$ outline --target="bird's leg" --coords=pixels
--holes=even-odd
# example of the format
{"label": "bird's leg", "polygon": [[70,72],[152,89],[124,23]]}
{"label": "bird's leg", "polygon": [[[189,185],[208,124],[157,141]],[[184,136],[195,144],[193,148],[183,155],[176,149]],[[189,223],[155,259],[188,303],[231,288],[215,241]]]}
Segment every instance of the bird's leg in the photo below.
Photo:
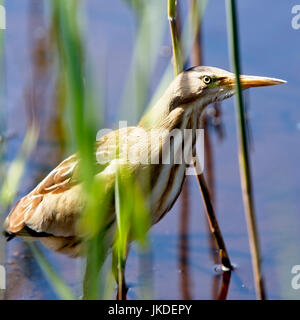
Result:
{"label": "bird's leg", "polygon": [[[204,177],[203,173],[199,174],[197,174],[197,179],[199,184],[203,199],[209,224],[210,229],[216,241],[219,250],[219,254],[223,267],[225,267],[228,271],[233,269],[229,257],[222,234],[221,233],[217,219],[215,215],[214,209],[210,199],[209,191]],[[196,169],[197,168],[197,164],[195,164]]]}
{"label": "bird's leg", "polygon": [[117,283],[117,295],[116,299],[119,300],[126,300],[126,297],[128,289],[125,278],[125,267],[129,249],[127,247],[125,256],[123,256],[119,250],[115,249],[113,250],[112,257],[112,269],[115,279]]}

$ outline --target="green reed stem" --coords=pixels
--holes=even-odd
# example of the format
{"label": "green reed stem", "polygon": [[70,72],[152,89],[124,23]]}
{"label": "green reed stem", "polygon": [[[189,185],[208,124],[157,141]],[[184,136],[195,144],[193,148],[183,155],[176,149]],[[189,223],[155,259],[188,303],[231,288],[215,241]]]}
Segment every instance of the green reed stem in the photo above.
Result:
{"label": "green reed stem", "polygon": [[178,75],[183,69],[182,57],[181,52],[180,45],[179,41],[177,24],[176,20],[177,0],[168,0],[168,17],[170,28],[172,41],[173,53],[173,61],[174,71],[175,75]]}
{"label": "green reed stem", "polygon": [[259,299],[265,299],[265,294],[264,285],[261,267],[261,259],[258,235],[256,220],[255,216],[254,201],[251,175],[249,155],[248,142],[246,128],[246,124],[241,82],[240,79],[240,63],[239,50],[238,27],[236,4],[234,0],[227,0],[227,12],[228,36],[230,41],[231,55],[231,60],[236,79],[236,112],[239,143],[239,157],[241,181],[244,205],[248,229],[249,239],[252,259],[253,271],[255,280],[256,294]]}

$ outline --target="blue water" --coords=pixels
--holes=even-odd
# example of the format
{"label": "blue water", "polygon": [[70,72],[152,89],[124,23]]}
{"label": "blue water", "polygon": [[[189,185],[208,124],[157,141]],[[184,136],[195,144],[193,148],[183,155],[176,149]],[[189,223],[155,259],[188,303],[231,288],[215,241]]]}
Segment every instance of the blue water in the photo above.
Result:
{"label": "blue water", "polygon": [[[296,1],[244,0],[239,2],[239,19],[241,46],[242,70],[246,74],[276,77],[289,81],[285,85],[251,90],[248,95],[252,140],[251,160],[255,195],[255,204],[263,261],[263,267],[268,299],[300,299],[300,292],[291,288],[291,267],[300,263],[299,245],[300,241],[300,173],[299,169],[300,157],[299,139],[300,135],[300,101],[299,97],[300,73],[300,30],[293,30],[291,23],[291,10]],[[221,143],[213,130],[211,133],[215,166],[216,188],[216,209],[231,259],[238,266],[232,275],[227,299],[254,299],[255,295],[246,224],[243,207],[239,176],[234,99],[222,103],[222,118],[226,135]],[[134,47],[136,24],[133,12],[121,1],[86,0],[87,12],[87,44],[97,91],[105,94],[107,124],[113,126],[118,117],[124,87],[130,68]],[[26,129],[25,105],[26,93],[32,87],[32,77],[30,37],[36,38],[44,31],[33,28],[29,22],[30,5],[38,1],[12,0],[6,2],[7,16],[7,28],[5,35],[6,90],[7,94],[7,132],[13,134],[8,143],[7,161],[13,159],[19,147]],[[205,217],[195,179],[191,177],[189,183],[190,214],[189,231],[189,295],[195,299],[215,299],[221,279],[214,271],[214,261],[211,256]],[[183,275],[178,263],[180,199],[169,214],[152,230],[153,270],[155,297],[159,299],[183,299],[181,280]],[[210,0],[205,11],[202,26],[204,64],[230,69],[227,41],[225,1]],[[23,245],[17,241],[8,245],[8,262],[13,263],[24,263],[27,267],[17,269],[11,268],[10,276],[11,282],[9,298],[41,298],[53,299],[57,298],[32,259],[22,258]],[[22,181],[19,196],[29,191],[32,186],[64,157],[64,152],[60,150],[57,138],[48,136],[45,129],[43,139],[39,142],[37,155],[30,160],[28,172]],[[71,260],[53,253],[46,253],[67,282],[78,290],[78,269]],[[130,284],[129,298],[135,298],[145,275],[139,270],[137,253],[134,249],[128,258],[127,277]],[[160,54],[155,64],[146,101],[149,101],[169,61],[169,54]],[[171,46],[166,23],[160,52]],[[51,104],[38,107],[46,124],[51,108]],[[39,12],[31,14],[31,21],[39,18]],[[23,279],[20,283],[13,278],[15,273]],[[166,1],[161,1],[162,10],[166,10]],[[186,15],[186,3],[182,7],[182,14]],[[46,87],[50,83],[39,84]]]}

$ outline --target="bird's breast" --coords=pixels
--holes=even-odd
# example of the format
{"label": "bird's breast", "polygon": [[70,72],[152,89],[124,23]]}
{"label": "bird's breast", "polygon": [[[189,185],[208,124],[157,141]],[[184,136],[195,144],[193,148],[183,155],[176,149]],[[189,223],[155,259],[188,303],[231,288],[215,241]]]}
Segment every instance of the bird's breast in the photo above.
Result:
{"label": "bird's breast", "polygon": [[159,150],[160,154],[161,163],[155,165],[152,174],[153,184],[151,197],[152,219],[153,223],[157,222],[172,208],[180,193],[185,179],[187,167],[190,165],[195,147],[197,135],[196,130],[199,126],[199,113],[195,111],[192,111],[183,117],[178,126],[166,133]]}

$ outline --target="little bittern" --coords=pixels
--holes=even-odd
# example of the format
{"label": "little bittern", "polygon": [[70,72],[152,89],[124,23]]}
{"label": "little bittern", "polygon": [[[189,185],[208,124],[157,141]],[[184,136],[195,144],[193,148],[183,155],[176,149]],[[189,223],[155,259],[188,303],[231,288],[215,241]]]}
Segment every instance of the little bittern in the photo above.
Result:
{"label": "little bittern", "polygon": [[[151,225],[155,224],[171,209],[179,195],[185,178],[186,163],[175,163],[174,159],[182,147],[182,141],[174,136],[171,145],[174,156],[170,163],[153,162],[153,157],[161,160],[161,153],[166,143],[170,141],[169,136],[175,128],[177,133],[187,129],[194,131],[199,128],[201,114],[205,107],[211,103],[223,100],[232,96],[235,91],[235,78],[232,73],[213,67],[199,66],[186,70],[176,77],[156,104],[149,110],[136,127],[123,128],[104,136],[97,143],[96,150],[97,159],[106,157],[107,161],[105,166],[98,173],[108,185],[114,186],[116,172],[119,161],[125,161],[132,175],[142,177],[145,169],[149,169],[150,174],[149,199],[150,205]],[[10,239],[16,236],[25,236],[38,239],[46,246],[54,250],[74,257],[80,254],[81,238],[77,228],[78,218],[85,207],[85,200],[82,194],[82,186],[77,169],[79,161],[77,155],[72,155],[60,164],[27,195],[17,202],[6,219],[5,224],[6,236]],[[285,82],[279,79],[250,76],[241,76],[241,84],[243,89],[254,87],[277,85]],[[116,146],[116,135],[118,147],[127,144],[125,149],[133,145],[139,146],[143,158],[140,164],[129,162],[126,152],[118,152],[118,158],[112,152],[112,143]],[[147,131],[164,132],[159,142],[150,145],[141,134],[141,130]],[[184,142],[185,146],[191,153],[194,149],[196,141],[194,134],[192,139]],[[110,217],[115,215],[113,201],[112,201]],[[110,228],[114,229],[116,223],[112,223]]]}

